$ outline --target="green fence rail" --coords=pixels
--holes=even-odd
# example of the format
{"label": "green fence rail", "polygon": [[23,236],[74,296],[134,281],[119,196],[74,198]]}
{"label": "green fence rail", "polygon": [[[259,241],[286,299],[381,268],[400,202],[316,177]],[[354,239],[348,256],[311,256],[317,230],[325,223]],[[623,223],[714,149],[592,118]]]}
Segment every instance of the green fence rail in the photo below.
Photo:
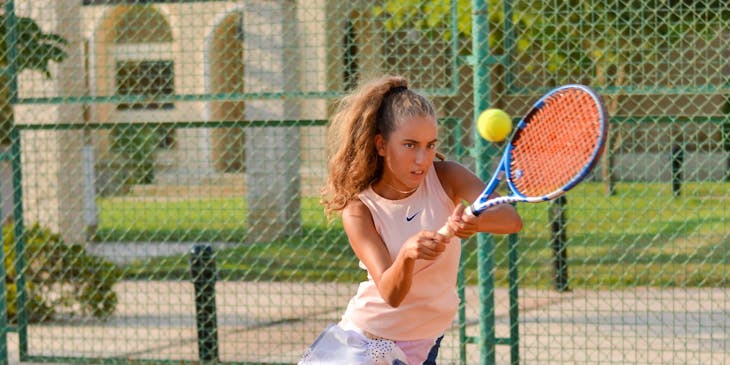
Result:
{"label": "green fence rail", "polygon": [[517,206],[526,225],[519,235],[475,237],[464,242],[459,280],[460,311],[442,341],[439,364],[730,364],[730,64],[730,5],[715,1],[663,1],[387,0],[346,2],[327,0],[253,1],[138,0],[6,1],[0,19],[0,199],[4,247],[0,263],[0,363],[292,364],[327,324],[336,322],[364,276],[337,219],[327,219],[319,200],[326,173],[327,124],[338,98],[364,80],[379,74],[401,74],[434,102],[439,119],[439,150],[487,178],[504,145],[487,143],[474,133],[474,117],[489,106],[504,109],[517,120],[544,91],[566,83],[584,83],[601,92],[612,120],[607,152],[593,175],[556,203]]}

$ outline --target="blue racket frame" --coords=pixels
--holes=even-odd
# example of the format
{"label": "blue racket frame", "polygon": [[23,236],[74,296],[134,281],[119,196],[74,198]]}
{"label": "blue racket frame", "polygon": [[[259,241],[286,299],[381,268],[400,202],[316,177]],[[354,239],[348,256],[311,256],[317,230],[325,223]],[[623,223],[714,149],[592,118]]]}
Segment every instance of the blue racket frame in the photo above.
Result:
{"label": "blue racket frame", "polygon": [[[520,202],[536,203],[552,200],[563,195],[587,177],[598,162],[605,148],[608,132],[608,115],[601,99],[595,91],[585,85],[575,84],[568,84],[552,90],[536,101],[528,113],[519,121],[506,146],[498,166],[484,190],[476,200],[469,208],[471,214],[478,215],[485,210],[498,205]],[[555,94],[568,89],[577,89],[582,90],[592,97],[597,106],[600,124],[599,138],[588,162],[569,182],[560,188],[546,195],[531,197],[520,193],[510,176],[512,175],[510,169],[513,146],[512,142],[527,125],[531,116],[545,106],[545,100]],[[490,199],[489,198],[505,177],[511,194],[507,196]]]}

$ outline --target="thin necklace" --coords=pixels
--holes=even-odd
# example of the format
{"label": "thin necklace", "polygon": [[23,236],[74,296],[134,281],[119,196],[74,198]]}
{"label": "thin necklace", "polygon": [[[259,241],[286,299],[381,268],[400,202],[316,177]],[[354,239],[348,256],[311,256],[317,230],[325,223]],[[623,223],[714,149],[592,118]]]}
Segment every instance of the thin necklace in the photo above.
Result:
{"label": "thin necklace", "polygon": [[405,195],[409,195],[416,191],[418,188],[418,186],[408,191],[403,191],[396,188],[391,184],[388,183],[384,181],[384,182],[389,188],[398,193]]}

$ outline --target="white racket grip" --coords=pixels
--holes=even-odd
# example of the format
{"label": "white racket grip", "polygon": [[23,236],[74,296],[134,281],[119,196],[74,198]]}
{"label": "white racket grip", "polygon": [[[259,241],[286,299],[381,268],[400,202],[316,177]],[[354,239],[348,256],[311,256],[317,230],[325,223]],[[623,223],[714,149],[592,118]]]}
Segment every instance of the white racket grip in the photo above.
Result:
{"label": "white racket grip", "polygon": [[[437,231],[437,232],[448,239],[452,238],[454,236],[454,232],[451,231],[448,226],[448,222]],[[472,216],[475,216],[472,212],[471,206],[467,206],[466,210],[465,208],[464,214]]]}

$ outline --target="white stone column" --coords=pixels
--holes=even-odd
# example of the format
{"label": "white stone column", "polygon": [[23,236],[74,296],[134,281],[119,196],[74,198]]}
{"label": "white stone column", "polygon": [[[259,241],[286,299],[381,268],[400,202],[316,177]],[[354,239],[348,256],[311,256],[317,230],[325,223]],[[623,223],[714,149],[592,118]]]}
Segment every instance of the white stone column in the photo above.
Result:
{"label": "white stone column", "polygon": [[[86,228],[84,223],[83,134],[81,130],[67,129],[59,130],[25,131],[21,133],[22,153],[24,215],[26,226],[37,223],[61,235],[66,243],[83,243],[86,239]],[[38,91],[55,96],[81,96],[84,91],[84,74],[83,47],[80,29],[81,2],[39,1],[29,6],[30,14],[24,12],[18,16],[29,16],[38,22],[44,31],[61,35],[69,42],[65,47],[68,57],[59,65],[51,64],[52,80],[47,80],[37,72],[19,79],[20,95],[37,95]],[[82,123],[82,104],[69,104],[21,107],[16,109],[16,123]]]}
{"label": "white stone column", "polygon": [[[248,241],[253,242],[271,241],[295,233],[301,225],[300,202],[301,196],[300,167],[300,127],[252,127],[245,130],[248,213]],[[243,27],[245,88],[247,92],[276,92],[300,90],[299,77],[299,59],[296,29],[296,2],[289,0],[251,3],[244,10]],[[300,118],[300,105],[288,97],[281,100],[253,100],[246,103],[246,120],[292,120]]]}

